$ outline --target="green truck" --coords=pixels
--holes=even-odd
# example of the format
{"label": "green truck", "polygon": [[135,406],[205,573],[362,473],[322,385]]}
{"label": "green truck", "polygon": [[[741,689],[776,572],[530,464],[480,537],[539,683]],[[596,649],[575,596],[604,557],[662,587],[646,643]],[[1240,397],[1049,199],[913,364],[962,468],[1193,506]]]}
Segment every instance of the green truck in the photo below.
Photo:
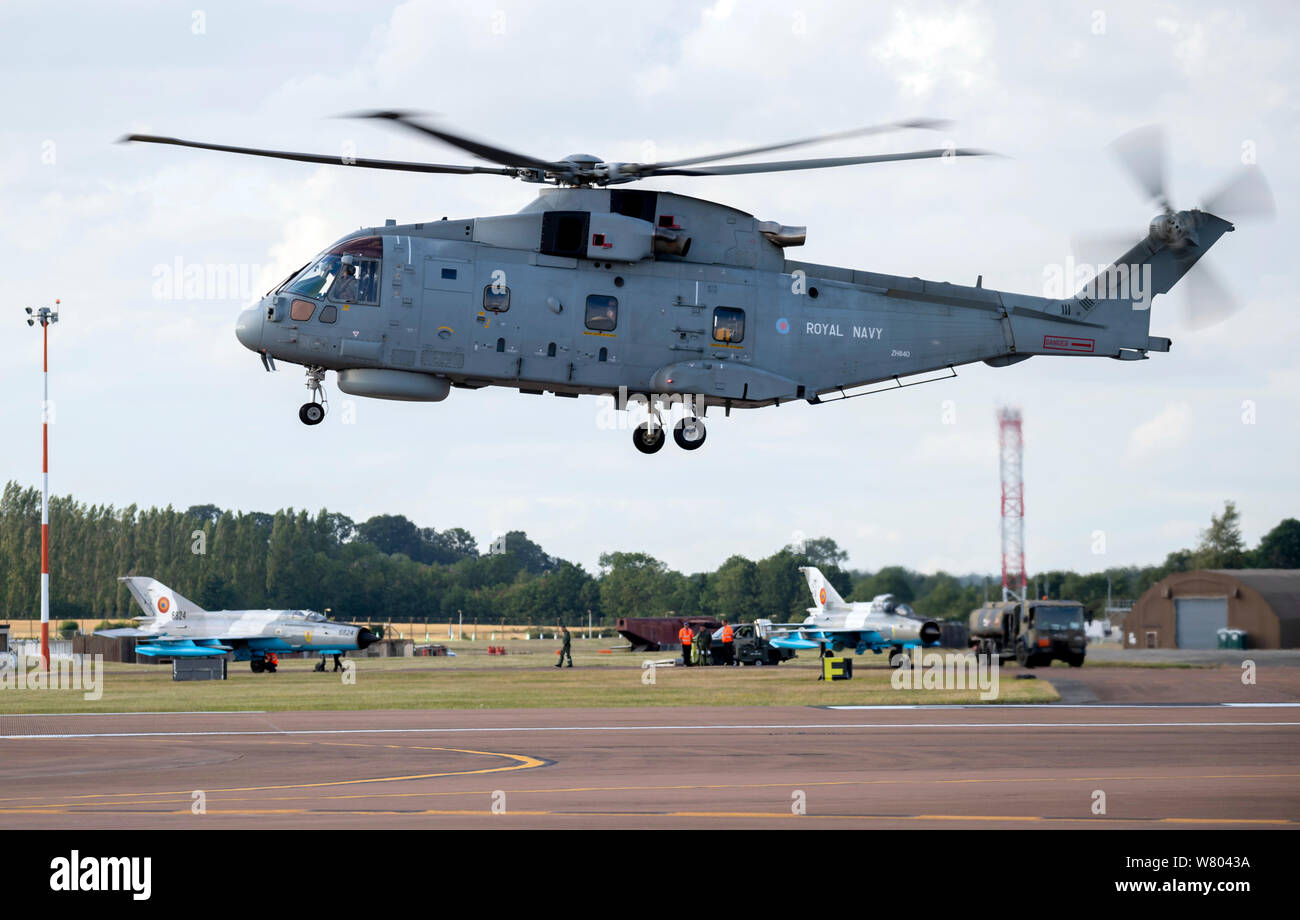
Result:
{"label": "green truck", "polygon": [[988,602],[970,614],[970,647],[975,654],[985,654],[1004,662],[1013,657],[1022,666],[1028,668],[1050,665],[1053,660],[1063,660],[1072,667],[1082,666],[1086,653],[1085,620],[1083,605],[1077,601],[1061,600],[1000,601]]}

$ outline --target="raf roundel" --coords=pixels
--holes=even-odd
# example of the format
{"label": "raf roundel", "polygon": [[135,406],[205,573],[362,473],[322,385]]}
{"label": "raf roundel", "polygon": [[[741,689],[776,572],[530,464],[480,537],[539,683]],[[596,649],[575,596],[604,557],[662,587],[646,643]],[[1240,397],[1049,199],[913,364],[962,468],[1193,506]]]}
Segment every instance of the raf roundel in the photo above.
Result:
{"label": "raf roundel", "polygon": [[160,597],[157,602],[157,608],[160,613],[166,613],[170,607],[169,600],[165,597]]}
{"label": "raf roundel", "polygon": [[790,329],[790,324],[788,318],[782,317],[776,321],[776,329],[778,333],[784,335],[789,333]]}
{"label": "raf roundel", "polygon": [[819,596],[819,601],[820,605],[825,606],[827,597],[825,588],[824,587],[820,589]]}

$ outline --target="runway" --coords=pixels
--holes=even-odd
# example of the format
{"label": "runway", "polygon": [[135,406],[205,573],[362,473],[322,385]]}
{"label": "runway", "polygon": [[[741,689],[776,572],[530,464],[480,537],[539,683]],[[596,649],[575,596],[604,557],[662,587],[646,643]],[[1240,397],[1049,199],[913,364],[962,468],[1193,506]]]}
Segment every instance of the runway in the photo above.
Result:
{"label": "runway", "polygon": [[0,827],[570,828],[783,827],[797,828],[1058,827],[1063,828],[1300,827],[1300,706],[1109,705],[835,710],[809,707],[439,711],[122,714],[0,717]]}

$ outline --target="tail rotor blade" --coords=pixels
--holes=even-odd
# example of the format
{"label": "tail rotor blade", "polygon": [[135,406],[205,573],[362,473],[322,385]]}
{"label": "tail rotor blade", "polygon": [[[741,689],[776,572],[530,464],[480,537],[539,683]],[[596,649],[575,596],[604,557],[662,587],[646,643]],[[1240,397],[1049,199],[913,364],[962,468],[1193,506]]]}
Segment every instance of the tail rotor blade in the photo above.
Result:
{"label": "tail rotor blade", "polygon": [[1203,262],[1198,262],[1183,280],[1186,290],[1186,305],[1183,324],[1193,332],[1216,325],[1240,310],[1242,306],[1226,289],[1215,272]]}
{"label": "tail rotor blade", "polygon": [[1163,128],[1159,126],[1146,126],[1125,134],[1111,144],[1111,149],[1144,192],[1163,208],[1168,208],[1165,177],[1166,173],[1166,148]]}
{"label": "tail rotor blade", "polygon": [[1246,166],[1239,170],[1223,185],[1205,199],[1201,210],[1232,220],[1255,218],[1266,219],[1275,216],[1274,199],[1270,188],[1260,169],[1256,166]]}

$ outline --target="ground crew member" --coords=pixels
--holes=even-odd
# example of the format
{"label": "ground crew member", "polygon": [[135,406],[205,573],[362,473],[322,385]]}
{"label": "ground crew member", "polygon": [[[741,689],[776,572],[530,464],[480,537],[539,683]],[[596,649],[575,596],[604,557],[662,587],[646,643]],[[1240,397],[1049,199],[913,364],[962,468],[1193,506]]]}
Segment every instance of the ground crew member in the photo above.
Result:
{"label": "ground crew member", "polygon": [[721,634],[720,638],[721,642],[721,662],[725,665],[731,665],[735,664],[734,648],[734,633],[730,624],[724,619],[722,623]]}
{"label": "ground crew member", "polygon": [[678,633],[678,637],[682,648],[683,665],[687,666],[691,666],[691,658],[694,639],[694,633],[689,624],[683,623]]}
{"label": "ground crew member", "polygon": [[692,665],[703,665],[703,641],[701,637],[702,627],[696,627],[693,633],[692,642]]}
{"label": "ground crew member", "polygon": [[336,672],[342,670],[343,668],[341,661],[341,655],[338,653],[334,653],[333,658],[334,665],[333,670]]}
{"label": "ground crew member", "polygon": [[705,665],[711,665],[713,661],[711,649],[712,637],[712,632],[706,627],[701,627],[700,633],[701,649],[701,663]]}
{"label": "ground crew member", "polygon": [[573,667],[571,652],[571,636],[566,626],[562,626],[562,647],[555,667],[562,667],[567,657],[568,667]]}

